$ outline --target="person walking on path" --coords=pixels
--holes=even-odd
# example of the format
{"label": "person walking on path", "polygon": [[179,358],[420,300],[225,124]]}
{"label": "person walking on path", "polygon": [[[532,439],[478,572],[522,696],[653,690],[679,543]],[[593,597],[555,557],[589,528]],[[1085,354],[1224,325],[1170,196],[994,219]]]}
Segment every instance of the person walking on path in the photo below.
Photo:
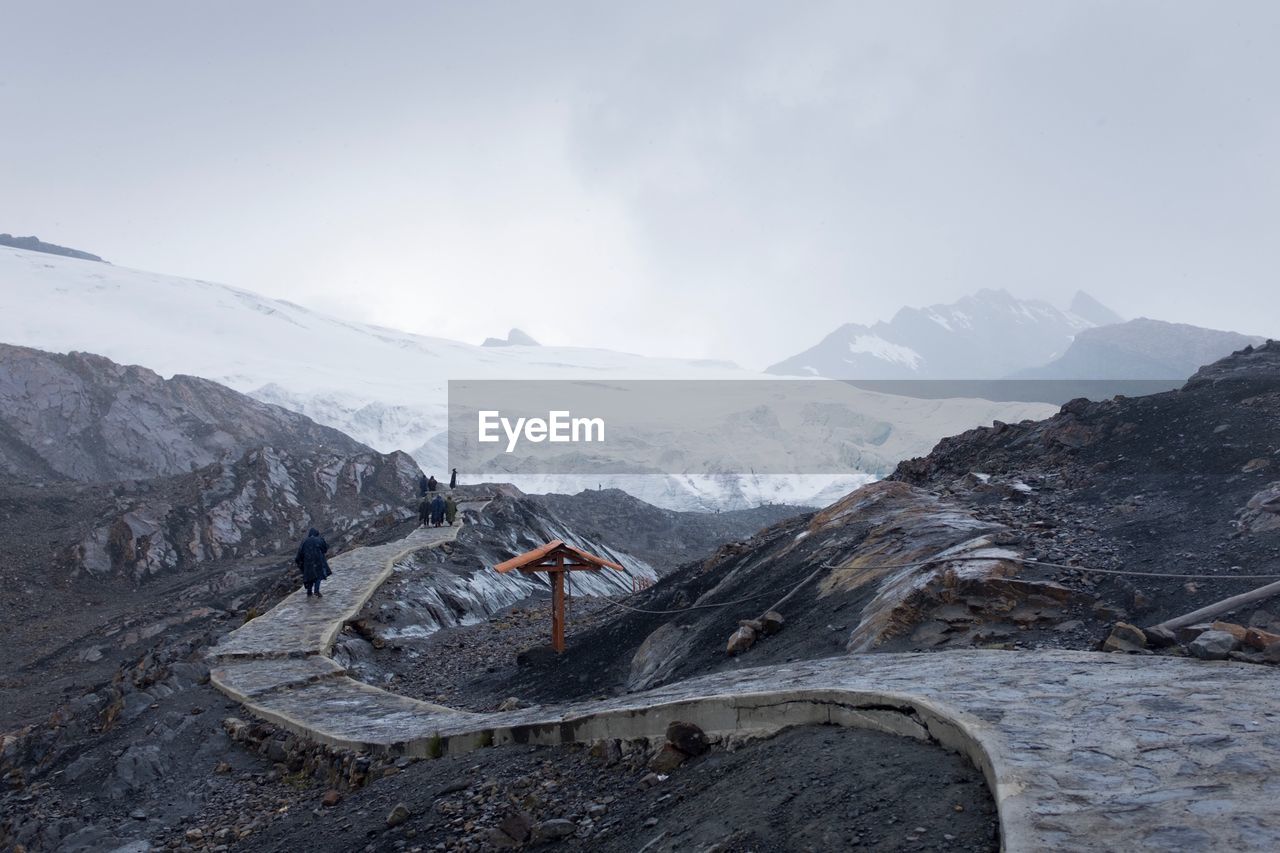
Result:
{"label": "person walking on path", "polygon": [[458,510],[457,504],[451,494],[446,495],[444,512],[447,523],[451,527],[454,525]]}
{"label": "person walking on path", "polygon": [[418,518],[421,526],[426,526],[429,520],[431,507],[431,498],[424,494],[421,499],[418,506]]}
{"label": "person walking on path", "polygon": [[453,468],[451,474],[449,485],[449,489],[456,489],[457,485],[457,478],[458,472],[456,468]]}
{"label": "person walking on path", "polygon": [[432,499],[430,511],[430,519],[433,527],[440,527],[443,523],[445,512],[445,500],[438,494]]}
{"label": "person walking on path", "polygon": [[302,572],[305,587],[307,591],[307,597],[322,597],[320,590],[321,581],[332,574],[326,557],[328,545],[317,529],[311,527],[307,536],[300,545],[295,558],[295,563]]}
{"label": "person walking on path", "polygon": [[438,482],[432,474],[427,481],[427,490],[433,493],[436,491]]}
{"label": "person walking on path", "polygon": [[425,496],[429,489],[429,482],[427,476],[421,473],[419,481],[419,496]]}

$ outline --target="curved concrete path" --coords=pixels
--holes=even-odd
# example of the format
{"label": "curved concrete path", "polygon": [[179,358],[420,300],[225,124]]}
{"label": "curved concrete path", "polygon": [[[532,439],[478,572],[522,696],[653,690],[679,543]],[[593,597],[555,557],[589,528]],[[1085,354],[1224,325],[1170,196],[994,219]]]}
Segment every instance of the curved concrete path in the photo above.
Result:
{"label": "curved concrete path", "polygon": [[[1023,652],[983,651],[845,656],[784,666],[731,671],[607,701],[488,714],[462,712],[392,694],[349,678],[326,654],[342,621],[321,629],[287,602],[237,631],[214,651],[213,683],[262,718],[333,746],[425,757],[441,747],[450,752],[514,742],[552,744],[609,738],[660,737],[671,719],[691,720],[712,733],[767,732],[795,724],[829,723],[872,728],[936,741],[968,755],[984,772],[999,808],[1004,846],[1009,851],[1279,850],[1280,839],[1280,672],[1255,665],[1061,651]],[[436,543],[419,539],[344,554],[335,561],[335,581],[350,563],[362,589],[406,552]],[[306,642],[289,641],[284,625],[300,626]]]}

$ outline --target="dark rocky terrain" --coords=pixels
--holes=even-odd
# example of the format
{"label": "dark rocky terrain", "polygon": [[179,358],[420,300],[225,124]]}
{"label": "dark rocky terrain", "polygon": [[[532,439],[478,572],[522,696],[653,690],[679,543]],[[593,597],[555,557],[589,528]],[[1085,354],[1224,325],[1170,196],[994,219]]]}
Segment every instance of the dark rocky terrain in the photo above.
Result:
{"label": "dark rocky terrain", "polygon": [[167,380],[147,368],[117,364],[103,357],[84,353],[58,354],[0,343],[0,475],[26,482],[105,482],[184,474],[217,462],[232,463],[253,449],[265,446],[297,456],[319,451],[348,456],[371,452],[369,448],[338,431],[315,423],[303,415],[258,401],[215,382],[189,376],[176,376]]}
{"label": "dark rocky terrain", "polygon": [[[964,646],[1097,648],[1118,620],[1150,625],[1259,586],[1266,580],[1241,575],[1280,575],[1280,480],[1280,343],[1242,351],[1200,371],[1182,390],[1140,398],[1070,402],[1051,420],[979,429],[942,441],[928,457],[904,462],[890,480],[869,486],[816,514],[783,522],[685,567],[626,603],[637,609],[578,634],[560,660],[522,671],[513,664],[475,677],[474,684],[539,702],[633,690],[713,671],[854,652]],[[1274,629],[1279,621],[1261,605],[1223,618]],[[772,634],[757,622],[772,607],[784,618],[782,629]],[[731,655],[726,650],[745,619],[752,639]],[[1195,578],[1112,575],[1088,569],[1204,576]],[[944,552],[966,560],[918,565]],[[1023,559],[1051,562],[1058,567],[1029,565]]]}
{"label": "dark rocky terrain", "polygon": [[34,236],[22,237],[0,232],[0,245],[31,251],[40,252],[85,260],[104,262],[102,257],[80,250],[45,242]]}
{"label": "dark rocky terrain", "polygon": [[[479,510],[469,512],[456,540],[440,548],[420,551],[398,569],[360,613],[360,632],[349,632],[340,642],[335,656],[360,678],[414,695],[448,698],[467,706],[493,707],[504,697],[486,698],[486,689],[468,691],[464,685],[479,672],[505,672],[514,667],[515,656],[526,647],[547,641],[549,590],[545,576],[497,575],[492,566],[556,538],[622,563],[631,576],[608,572],[576,575],[571,581],[571,627],[580,631],[589,612],[608,619],[621,611],[601,612],[599,596],[623,599],[635,590],[633,579],[647,585],[693,555],[710,553],[722,545],[749,538],[762,521],[793,516],[799,509],[779,506],[719,513],[678,512],[657,508],[617,490],[585,491],[575,495],[527,496],[508,486],[488,485],[458,489],[464,498],[485,490],[497,495]],[[464,692],[454,693],[449,685],[458,685]],[[518,623],[528,630],[507,630]]]}
{"label": "dark rocky terrain", "polygon": [[331,429],[210,382],[183,376],[165,381],[152,372],[84,354],[58,355],[0,344],[0,552],[5,555],[0,621],[8,662],[0,682],[0,722],[6,727],[39,719],[75,692],[110,676],[122,659],[137,657],[157,635],[241,618],[257,595],[290,567],[291,551],[310,525],[320,527],[337,548],[410,516],[419,469],[406,454],[380,454]]}
{"label": "dark rocky terrain", "polygon": [[[518,845],[502,840],[502,828],[532,834],[534,847],[555,839],[556,849],[626,853],[639,850],[804,851],[851,849],[874,851],[992,851],[1000,849],[994,807],[980,774],[960,757],[907,738],[835,727],[790,728],[769,740],[719,745],[658,780],[645,765],[645,753],[571,748],[507,747],[412,764],[327,808],[315,790],[255,837],[254,850],[292,852],[303,838],[308,849],[319,851],[499,849]],[[408,813],[402,823],[388,824],[398,805]],[[912,780],[931,779],[926,789]]]}
{"label": "dark rocky terrain", "polygon": [[[28,850],[181,849],[483,850],[528,831],[572,849],[832,849],[995,849],[992,806],[975,770],[931,745],[828,729],[797,730],[750,746],[724,741],[655,784],[649,767],[654,745],[625,744],[601,749],[496,749],[430,763],[334,752],[245,720],[208,686],[202,655],[213,641],[293,588],[287,539],[272,540],[284,515],[256,534],[235,512],[228,515],[245,548],[142,574],[123,562],[95,575],[65,558],[94,523],[157,500],[186,506],[227,478],[245,477],[254,516],[295,496],[310,518],[335,507],[338,546],[398,539],[413,525],[392,498],[396,476],[377,485],[362,474],[348,504],[309,490],[319,477],[315,454],[271,465],[259,447],[215,477],[218,462],[192,473],[113,483],[5,483],[3,542],[23,559],[6,570],[5,617],[16,666],[5,671],[7,733],[0,742],[0,845]],[[1280,575],[1280,344],[1241,352],[1200,371],[1182,390],[1143,398],[1072,402],[1049,421],[997,425],[945,440],[927,457],[902,463],[892,479],[863,488],[819,512],[780,519],[746,539],[687,560],[651,587],[620,601],[579,599],[565,656],[517,655],[544,634],[545,605],[535,598],[476,610],[477,619],[458,619],[411,645],[392,635],[413,621],[402,604],[446,574],[462,577],[555,534],[629,560],[690,555],[696,545],[741,538],[725,517],[682,520],[608,492],[538,498],[490,486],[457,541],[403,567],[341,639],[351,667],[404,692],[476,708],[617,694],[716,670],[851,653],[964,646],[1096,648],[1121,619],[1145,626],[1263,583],[1240,575]],[[1265,628],[1280,627],[1264,602],[1227,618]],[[1099,569],[1201,575],[1195,578],[1108,575]]]}

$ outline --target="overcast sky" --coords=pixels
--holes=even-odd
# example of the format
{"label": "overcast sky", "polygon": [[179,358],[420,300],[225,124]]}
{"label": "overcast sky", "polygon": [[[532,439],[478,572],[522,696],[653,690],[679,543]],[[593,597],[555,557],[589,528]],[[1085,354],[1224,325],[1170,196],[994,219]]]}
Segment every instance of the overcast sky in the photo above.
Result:
{"label": "overcast sky", "polygon": [[0,32],[0,229],[94,251],[121,265],[224,282],[349,317],[473,342],[518,325],[546,343],[596,345],[651,354],[724,357],[758,368],[810,346],[841,322],[886,319],[901,305],[949,301],[984,286],[1063,303],[1080,287],[1122,312],[1280,336],[1280,4],[1273,2],[908,2],[720,3],[132,2],[7,2]]}

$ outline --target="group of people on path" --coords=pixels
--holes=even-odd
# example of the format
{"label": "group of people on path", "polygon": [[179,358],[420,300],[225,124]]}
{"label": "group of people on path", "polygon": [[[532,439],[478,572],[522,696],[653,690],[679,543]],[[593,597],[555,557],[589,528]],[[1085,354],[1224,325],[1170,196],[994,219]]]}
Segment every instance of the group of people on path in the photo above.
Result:
{"label": "group of people on path", "polygon": [[[429,477],[424,474],[420,476],[419,487],[419,493],[420,497],[436,492],[439,487],[439,483],[433,475]],[[452,490],[457,488],[458,470],[452,469],[448,488]]]}
{"label": "group of people on path", "polygon": [[[299,546],[294,562],[301,573],[308,598],[323,598],[320,588],[321,582],[332,574],[327,558],[328,544],[318,530],[313,527]],[[438,482],[434,476],[428,477],[424,474],[420,477],[419,488],[421,499],[418,508],[419,525],[425,526],[429,523],[436,528],[447,522],[449,526],[454,526],[459,507],[451,494],[443,496],[437,492]],[[458,472],[455,467],[451,473],[449,488],[456,489]]]}
{"label": "group of people on path", "polygon": [[447,521],[449,527],[454,525],[458,510],[457,504],[451,494],[443,497],[438,493],[432,497],[423,495],[418,507],[419,524],[424,527],[429,523],[434,527],[439,527]]}
{"label": "group of people on path", "polygon": [[[420,501],[418,507],[419,522],[421,526],[431,525],[440,528],[446,521],[450,527],[454,525],[458,510],[457,505],[451,493],[443,497],[436,492],[440,485],[433,475],[429,477],[425,474],[420,477],[419,487]],[[451,472],[448,489],[457,489],[458,470],[454,468]]]}

